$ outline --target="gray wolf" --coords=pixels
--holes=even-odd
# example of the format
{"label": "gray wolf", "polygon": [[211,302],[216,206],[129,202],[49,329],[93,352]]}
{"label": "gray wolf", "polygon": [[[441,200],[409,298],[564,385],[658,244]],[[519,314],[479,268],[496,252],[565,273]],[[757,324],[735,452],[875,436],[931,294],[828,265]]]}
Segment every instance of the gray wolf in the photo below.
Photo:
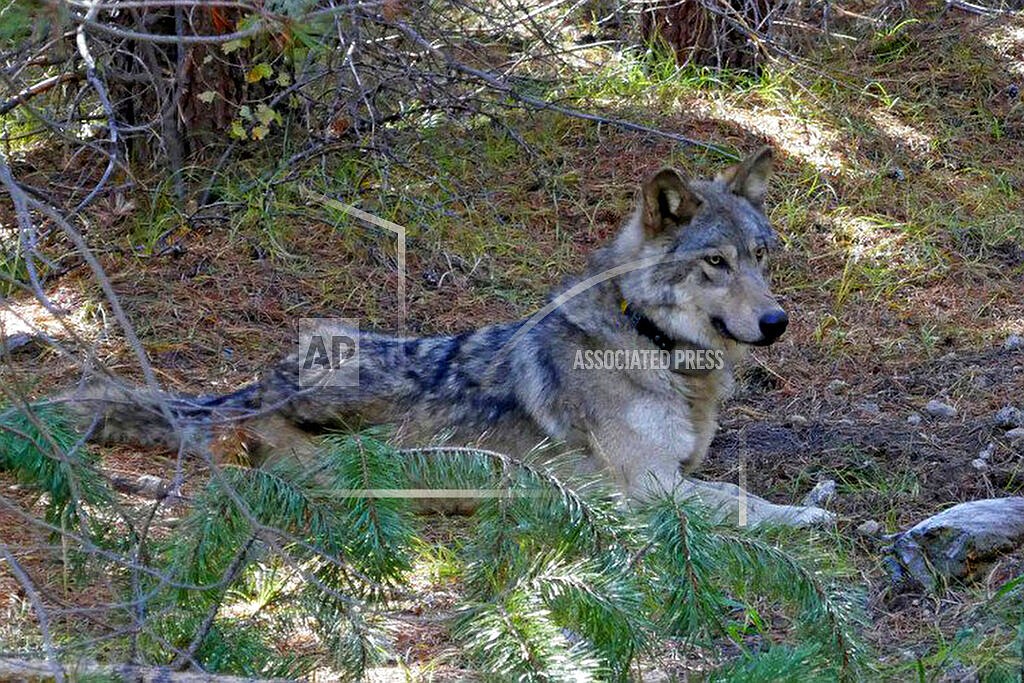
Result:
{"label": "gray wolf", "polygon": [[[107,384],[70,403],[93,440],[159,443],[192,451],[215,448],[219,439],[244,448],[258,459],[290,451],[307,458],[311,438],[328,430],[392,423],[399,444],[425,445],[444,433],[449,444],[474,445],[513,455],[526,453],[544,441],[584,454],[573,458],[575,468],[603,473],[632,499],[662,489],[699,500],[726,518],[799,525],[831,521],[831,514],[818,508],[780,505],[749,495],[734,485],[698,481],[688,476],[701,464],[716,429],[719,406],[733,388],[733,372],[751,346],[772,344],[784,332],[789,318],[772,295],[765,275],[769,257],[778,241],[762,205],[773,159],[767,147],[710,180],[687,179],[679,170],[664,168],[642,182],[633,212],[616,236],[593,255],[585,272],[558,290],[544,310],[525,320],[495,324],[452,336],[401,338],[340,328],[332,332],[358,337],[357,357],[335,371],[351,374],[351,382],[307,385],[300,381],[301,354],[295,353],[266,372],[259,381],[227,396],[203,397],[156,394]],[[595,359],[611,349],[635,358],[653,352],[701,351],[714,367],[638,367],[607,362],[601,369],[579,366],[580,351]]]}

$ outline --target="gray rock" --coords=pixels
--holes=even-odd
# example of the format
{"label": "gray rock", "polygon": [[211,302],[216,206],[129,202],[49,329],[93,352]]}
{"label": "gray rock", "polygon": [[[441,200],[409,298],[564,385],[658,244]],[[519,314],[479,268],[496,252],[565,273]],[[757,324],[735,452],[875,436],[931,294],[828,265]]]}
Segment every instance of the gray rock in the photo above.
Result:
{"label": "gray rock", "polygon": [[913,426],[919,425],[922,421],[922,417],[918,412],[913,412],[908,415],[906,419],[907,423]]}
{"label": "gray rock", "polygon": [[988,561],[1005,552],[1019,548],[1024,541],[1024,496],[971,501],[957,505],[923,521],[906,531],[896,535],[887,564],[895,580],[900,583],[909,582],[918,584],[929,591],[934,591],[949,579],[968,578]]}
{"label": "gray rock", "polygon": [[835,498],[837,490],[837,485],[835,481],[830,479],[819,481],[804,498],[802,504],[809,507],[824,507]]}
{"label": "gray rock", "polygon": [[986,460],[981,458],[977,458],[971,461],[971,467],[980,472],[984,472],[988,470],[988,464]]}
{"label": "gray rock", "polygon": [[859,535],[867,537],[875,537],[879,535],[882,530],[882,526],[877,520],[867,520],[858,526],[856,530]]}
{"label": "gray rock", "polygon": [[0,355],[17,353],[38,352],[45,348],[46,342],[45,338],[42,334],[20,332],[4,337],[0,337]]}
{"label": "gray rock", "polygon": [[806,426],[809,422],[808,418],[800,414],[792,414],[787,420],[789,424],[794,427],[801,427]]}
{"label": "gray rock", "polygon": [[933,399],[926,404],[924,411],[929,415],[933,417],[947,419],[953,418],[957,416],[957,411],[953,406],[938,400]]}
{"label": "gray rock", "polygon": [[1024,412],[1012,406],[1008,405],[1000,409],[996,414],[994,420],[994,425],[998,428],[1010,430],[1016,427],[1024,427]]}
{"label": "gray rock", "polygon": [[848,386],[848,385],[845,381],[836,379],[829,382],[827,386],[827,391],[832,394],[840,394],[844,393]]}
{"label": "gray rock", "polygon": [[864,402],[858,405],[860,410],[866,414],[871,415],[881,415],[881,409],[878,403],[874,402]]}
{"label": "gray rock", "polygon": [[1024,336],[1015,334],[1011,334],[1006,339],[1003,346],[1004,350],[1013,351],[1024,349]]}
{"label": "gray rock", "polygon": [[137,478],[135,484],[137,488],[138,495],[149,498],[158,499],[163,498],[167,493],[169,489],[169,484],[159,477],[151,475],[143,474]]}
{"label": "gray rock", "polygon": [[987,461],[991,458],[995,451],[995,443],[990,442],[978,454],[978,459],[985,461]]}
{"label": "gray rock", "polygon": [[1024,427],[1019,427],[1010,430],[1005,433],[1005,436],[1015,445],[1019,443],[1024,442]]}

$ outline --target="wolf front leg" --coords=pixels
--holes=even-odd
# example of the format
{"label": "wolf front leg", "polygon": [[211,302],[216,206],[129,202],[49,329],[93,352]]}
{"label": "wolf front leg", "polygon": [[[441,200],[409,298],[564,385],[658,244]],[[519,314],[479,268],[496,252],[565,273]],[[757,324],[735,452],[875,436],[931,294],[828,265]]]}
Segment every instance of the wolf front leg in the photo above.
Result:
{"label": "wolf front leg", "polygon": [[741,526],[757,526],[763,524],[800,527],[815,526],[829,526],[835,523],[835,515],[829,511],[816,507],[783,505],[772,503],[748,492],[736,485],[722,482],[708,482],[685,477],[676,488],[676,495],[683,499],[696,501],[701,507],[709,509],[717,520],[737,524]]}

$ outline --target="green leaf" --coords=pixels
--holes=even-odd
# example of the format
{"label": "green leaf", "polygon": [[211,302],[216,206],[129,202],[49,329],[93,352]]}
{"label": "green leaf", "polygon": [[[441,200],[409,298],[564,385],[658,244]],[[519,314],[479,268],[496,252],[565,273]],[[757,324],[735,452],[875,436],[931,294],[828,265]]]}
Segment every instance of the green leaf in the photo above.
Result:
{"label": "green leaf", "polygon": [[273,69],[270,64],[263,62],[254,66],[246,75],[245,80],[249,83],[256,83],[266,78],[270,78],[273,74]]}
{"label": "green leaf", "polygon": [[248,47],[250,43],[249,38],[239,38],[241,39],[229,40],[222,44],[221,49],[224,54],[230,54],[242,48]]}
{"label": "green leaf", "polygon": [[198,95],[198,99],[205,104],[209,104],[213,102],[217,94],[216,91],[208,90]]}
{"label": "green leaf", "polygon": [[269,127],[272,122],[282,123],[282,119],[280,115],[270,107],[264,104],[260,104],[257,108],[255,116],[257,121],[264,126]]}

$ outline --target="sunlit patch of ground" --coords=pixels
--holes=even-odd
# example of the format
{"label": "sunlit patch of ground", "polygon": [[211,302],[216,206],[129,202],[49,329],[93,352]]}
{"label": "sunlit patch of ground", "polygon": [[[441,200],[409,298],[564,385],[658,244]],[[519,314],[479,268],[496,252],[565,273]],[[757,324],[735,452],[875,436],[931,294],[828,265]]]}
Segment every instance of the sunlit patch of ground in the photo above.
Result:
{"label": "sunlit patch of ground", "polygon": [[[755,492],[786,502],[797,500],[821,477],[839,481],[840,534],[848,538],[864,519],[878,519],[892,532],[959,500],[1024,492],[1024,459],[990,424],[992,412],[1011,402],[1023,408],[1024,355],[1001,349],[1006,336],[1024,333],[1024,120],[1022,110],[1024,32],[1017,19],[985,20],[950,11],[939,19],[927,13],[894,38],[866,30],[863,42],[822,45],[815,68],[783,68],[757,85],[715,84],[686,73],[654,78],[634,64],[611,64],[605,74],[575,86],[612,115],[747,151],[767,141],[778,151],[779,167],[767,204],[786,246],[775,262],[776,281],[793,323],[780,343],[754,355],[707,464],[708,476],[739,477],[738,435],[759,446],[744,455]],[[562,278],[581,269],[589,252],[613,234],[629,211],[638,179],[668,161],[699,177],[721,169],[714,156],[664,139],[541,113],[515,120],[519,141],[471,121],[403,148],[403,163],[386,176],[361,152],[336,151],[324,167],[295,168],[287,181],[247,186],[264,171],[258,158],[234,167],[217,209],[164,236],[181,217],[143,212],[151,198],[140,192],[137,213],[93,222],[89,240],[106,248],[100,259],[162,382],[171,387],[205,393],[224,391],[248,381],[287,349],[299,316],[355,317],[368,328],[442,334],[529,314]],[[58,339],[75,338],[126,377],[139,378],[139,367],[95,281],[80,266],[47,286],[47,295],[66,315],[57,319],[32,300],[12,297],[0,309],[2,334],[41,329]],[[952,634],[969,622],[978,595],[959,589],[946,599],[876,603],[871,634],[897,681],[909,671],[905,652],[937,653],[935,633]],[[410,606],[410,629],[398,638],[405,660],[372,672],[381,680],[452,679],[445,630],[422,615],[449,609],[453,579],[434,555],[418,566],[415,589],[438,600]],[[384,216],[409,228],[407,272],[397,271],[394,238],[300,199],[299,183]],[[77,379],[80,369],[49,351],[15,354],[0,369],[42,395]],[[105,462],[119,477],[162,473],[169,463],[128,447],[105,451]],[[876,547],[859,540],[850,551],[860,571],[878,592],[885,585]],[[906,418],[934,398],[948,400],[960,411],[956,420],[909,426]],[[31,618],[10,576],[0,574],[13,599],[0,608],[14,618]],[[984,474],[969,464],[989,441],[996,447]],[[399,320],[396,282],[405,277],[409,320]],[[685,669],[678,652],[666,666]]]}

